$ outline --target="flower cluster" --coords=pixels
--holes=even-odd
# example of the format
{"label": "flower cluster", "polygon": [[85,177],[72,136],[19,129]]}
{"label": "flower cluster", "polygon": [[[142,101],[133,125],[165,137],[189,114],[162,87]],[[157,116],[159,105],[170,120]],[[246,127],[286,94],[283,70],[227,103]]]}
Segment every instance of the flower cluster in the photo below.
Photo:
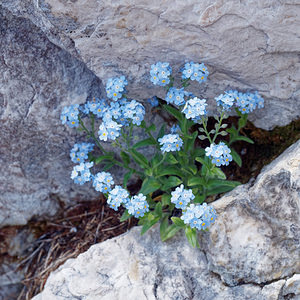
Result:
{"label": "flower cluster", "polygon": [[108,79],[106,86],[106,89],[107,97],[115,101],[116,101],[121,98],[122,98],[122,96],[125,92],[125,88],[128,83],[124,76],[122,76],[120,77],[112,78]]}
{"label": "flower cluster", "polygon": [[204,230],[214,222],[216,218],[216,213],[214,209],[210,206],[209,206],[205,203],[201,204],[203,205],[197,204],[192,204],[188,207],[187,207],[186,211],[183,211],[183,215],[181,217],[185,224],[189,224],[191,228],[196,228],[200,230]]}
{"label": "flower cluster", "polygon": [[182,139],[180,138],[178,134],[166,134],[168,135],[164,135],[162,138],[158,139],[158,141],[162,147],[161,146],[161,150],[162,152],[179,151],[183,143]]}
{"label": "flower cluster", "polygon": [[221,142],[217,145],[215,144],[211,144],[210,147],[205,148],[206,153],[206,157],[207,156],[212,159],[212,163],[216,164],[216,166],[227,165],[232,161],[232,157],[230,153],[231,151],[229,147],[223,142]]}
{"label": "flower cluster", "polygon": [[206,66],[202,63],[201,64],[192,62],[190,62],[185,64],[182,73],[182,78],[185,79],[195,80],[199,82],[200,83],[206,81],[209,74],[209,73]]}
{"label": "flower cluster", "polygon": [[98,191],[104,193],[111,191],[111,187],[114,183],[114,181],[110,173],[106,172],[100,172],[95,175],[93,179],[93,186],[97,192]]}
{"label": "flower cluster", "polygon": [[75,144],[70,152],[70,155],[72,162],[77,163],[81,163],[88,159],[88,153],[92,151],[94,146],[94,144],[88,143],[82,143],[80,144]]}
{"label": "flower cluster", "polygon": [[117,211],[119,207],[120,207],[122,203],[124,204],[128,203],[129,199],[129,192],[120,186],[115,186],[114,189],[111,190],[108,196],[107,202],[111,208]]}
{"label": "flower cluster", "polygon": [[142,217],[143,217],[145,213],[149,211],[149,205],[147,201],[146,200],[146,196],[145,196],[141,193],[139,193],[139,194],[132,197],[125,205],[126,208],[130,214],[137,218]]}
{"label": "flower cluster", "polygon": [[168,104],[171,103],[179,106],[184,104],[185,102],[184,98],[185,94],[184,88],[178,89],[174,87],[171,87],[168,92],[165,99]]}
{"label": "flower cluster", "polygon": [[170,83],[169,75],[170,77],[172,70],[172,69],[169,64],[170,63],[163,62],[165,63],[159,62],[151,66],[151,70],[150,73],[151,77],[150,81],[151,80],[153,84],[161,86],[165,86]]}
{"label": "flower cluster", "polygon": [[107,141],[108,139],[115,140],[120,134],[120,132],[122,125],[117,123],[117,122],[110,120],[106,122],[103,122],[99,127],[98,135],[100,140]]}
{"label": "flower cluster", "polygon": [[200,116],[206,115],[206,108],[205,108],[207,104],[205,99],[200,99],[196,97],[194,97],[186,102],[186,104],[182,111],[185,115],[187,119],[191,119],[194,121],[198,121],[200,118]]}
{"label": "flower cluster", "polygon": [[67,125],[71,128],[78,127],[79,123],[78,117],[79,113],[79,106],[78,104],[74,104],[74,105],[67,106],[63,108],[60,118],[62,122],[62,124],[66,124]]}
{"label": "flower cluster", "polygon": [[191,189],[184,189],[184,187],[182,183],[179,188],[178,186],[171,194],[171,202],[174,203],[176,208],[185,209],[186,207],[195,197],[193,194]]}
{"label": "flower cluster", "polygon": [[222,106],[223,110],[228,110],[235,104],[241,113],[245,114],[253,111],[254,109],[259,108],[263,108],[264,106],[264,99],[257,93],[259,92],[251,93],[243,93],[239,92],[236,90],[229,90],[215,98],[216,101],[218,106]]}
{"label": "flower cluster", "polygon": [[79,108],[81,109],[83,113],[87,114],[92,113],[98,117],[98,118],[102,118],[105,110],[107,108],[107,104],[105,100],[106,99],[93,98],[93,100],[92,101],[88,101],[81,107]]}
{"label": "flower cluster", "polygon": [[239,93],[236,99],[237,101],[236,105],[241,113],[245,114],[253,111],[254,109],[259,108],[263,108],[264,106],[264,99],[256,92],[254,93]]}
{"label": "flower cluster", "polygon": [[135,100],[132,100],[132,101],[128,103],[123,106],[123,111],[124,117],[132,120],[132,123],[139,126],[143,120],[144,118],[145,113],[145,109],[144,106]]}
{"label": "flower cluster", "polygon": [[81,185],[85,183],[86,182],[90,181],[91,177],[91,173],[89,169],[93,166],[93,162],[89,163],[81,163],[78,165],[74,166],[74,167],[71,174],[71,179],[73,179],[76,184],[80,184]]}
{"label": "flower cluster", "polygon": [[217,105],[222,107],[224,110],[228,111],[233,106],[235,98],[234,98],[232,94],[226,93],[225,94],[221,94],[217,97],[215,99],[217,103]]}

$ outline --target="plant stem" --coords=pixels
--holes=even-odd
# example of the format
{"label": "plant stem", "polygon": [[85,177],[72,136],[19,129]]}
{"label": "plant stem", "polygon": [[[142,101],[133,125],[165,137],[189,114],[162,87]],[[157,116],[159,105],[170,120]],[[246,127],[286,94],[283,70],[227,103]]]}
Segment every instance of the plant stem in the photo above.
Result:
{"label": "plant stem", "polygon": [[206,122],[206,121],[202,116],[202,121],[204,132],[205,132],[207,137],[208,137],[210,143],[212,144],[213,142],[211,139],[207,129]]}

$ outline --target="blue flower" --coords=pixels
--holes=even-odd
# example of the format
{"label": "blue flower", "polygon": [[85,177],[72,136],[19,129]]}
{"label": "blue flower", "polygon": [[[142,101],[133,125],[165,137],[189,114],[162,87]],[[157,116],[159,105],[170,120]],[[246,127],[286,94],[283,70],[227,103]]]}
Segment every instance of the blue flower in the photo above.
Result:
{"label": "blue flower", "polygon": [[217,97],[215,99],[217,103],[218,106],[222,106],[223,109],[227,111],[233,106],[235,98],[231,94],[225,93],[226,94],[221,94]]}
{"label": "blue flower", "polygon": [[162,152],[179,151],[183,143],[182,139],[180,138],[178,134],[167,134],[169,135],[164,135],[162,138],[158,139],[158,141],[162,147],[161,146],[161,150]]}
{"label": "blue flower", "polygon": [[232,161],[232,156],[230,153],[231,151],[229,147],[222,142],[221,141],[218,145],[214,144],[211,144],[210,147],[205,148],[206,153],[206,157],[207,156],[212,159],[212,163],[216,164],[216,166],[227,165]]}
{"label": "blue flower", "polygon": [[126,118],[132,120],[132,123],[137,125],[139,126],[143,120],[144,118],[145,113],[145,109],[143,105],[135,100],[133,100],[127,103],[122,107],[123,115]]}
{"label": "blue flower", "polygon": [[170,63],[163,62],[165,63],[159,62],[158,63],[151,65],[151,68],[150,73],[151,77],[150,79],[154,85],[165,86],[170,83],[169,75],[170,77],[172,70],[172,69],[169,64]]}
{"label": "blue flower", "polygon": [[207,113],[205,108],[207,104],[205,99],[200,99],[196,97],[194,97],[186,102],[186,104],[183,109],[182,111],[185,115],[187,119],[191,119],[195,121],[199,120],[201,115],[202,116],[205,115]]}
{"label": "blue flower", "polygon": [[107,141],[108,139],[115,140],[120,134],[120,132],[122,125],[117,123],[117,122],[111,120],[107,120],[107,122],[103,122],[99,127],[98,135],[100,140]]}
{"label": "blue flower", "polygon": [[107,106],[105,99],[101,99],[97,98],[94,97],[92,101],[89,101],[85,104],[84,105],[82,109],[81,107],[82,112],[86,114],[92,113],[98,117],[98,118],[102,118],[105,110]]}
{"label": "blue flower", "polygon": [[230,90],[225,93],[233,97],[236,101],[236,105],[238,109],[242,114],[246,114],[253,111],[254,109],[259,108],[263,108],[264,106],[264,99],[259,95],[257,91],[254,93],[242,93],[235,90]]}
{"label": "blue flower", "polygon": [[182,132],[181,131],[181,129],[179,125],[177,124],[173,124],[170,130],[171,133],[174,134]]}
{"label": "blue flower", "polygon": [[157,107],[159,104],[159,102],[156,96],[152,96],[154,97],[147,99],[147,102],[153,107]]}
{"label": "blue flower", "polygon": [[78,165],[74,166],[74,167],[71,174],[71,179],[73,179],[76,184],[80,184],[81,185],[85,183],[86,182],[90,181],[91,177],[91,174],[89,169],[93,166],[93,162],[89,163],[80,163],[80,165]]}
{"label": "blue flower", "polygon": [[114,183],[114,181],[110,173],[106,172],[100,172],[95,175],[93,179],[93,186],[97,192],[98,191],[104,193],[111,191],[111,187]]}
{"label": "blue flower", "polygon": [[70,155],[72,162],[77,163],[81,163],[88,159],[88,153],[93,150],[94,144],[88,143],[83,143],[79,144],[75,144],[70,152]]}
{"label": "blue flower", "polygon": [[126,92],[125,88],[128,83],[124,76],[119,77],[113,78],[108,79],[106,86],[107,97],[115,101],[123,97],[121,96]]}
{"label": "blue flower", "polygon": [[117,211],[119,207],[122,203],[125,204],[127,204],[129,200],[129,192],[120,186],[115,186],[114,189],[111,190],[108,196],[107,202],[111,208]]}
{"label": "blue flower", "polygon": [[193,194],[191,189],[184,189],[184,187],[182,183],[179,188],[178,186],[175,190],[176,191],[171,192],[171,202],[174,203],[176,208],[185,209],[186,207],[195,197]]}
{"label": "blue flower", "polygon": [[180,106],[178,105],[183,105],[185,102],[184,98],[185,94],[184,88],[178,89],[174,87],[171,87],[168,92],[165,99],[168,104],[170,103]]}
{"label": "blue flower", "polygon": [[182,74],[182,78],[185,79],[189,79],[198,81],[200,83],[206,81],[209,74],[209,73],[206,66],[202,63],[201,64],[192,62],[188,62],[190,63],[186,63],[183,69]]}
{"label": "blue flower", "polygon": [[132,197],[125,205],[125,206],[129,213],[130,214],[137,218],[142,217],[144,216],[145,212],[148,212],[149,210],[149,206],[146,200],[146,196],[145,196],[141,193],[139,193],[139,194]]}
{"label": "blue flower", "polygon": [[79,125],[78,114],[79,116],[79,106],[78,104],[74,104],[74,105],[67,106],[63,108],[60,118],[62,122],[62,124],[66,124],[71,128],[78,127]]}
{"label": "blue flower", "polygon": [[191,228],[196,228],[199,230],[203,230],[210,226],[215,220],[217,216],[215,211],[213,207],[209,206],[205,203],[201,204],[203,205],[197,204],[192,204],[188,207],[187,207],[186,211],[183,211],[183,216],[182,214],[181,218],[184,222],[186,224],[190,225]]}

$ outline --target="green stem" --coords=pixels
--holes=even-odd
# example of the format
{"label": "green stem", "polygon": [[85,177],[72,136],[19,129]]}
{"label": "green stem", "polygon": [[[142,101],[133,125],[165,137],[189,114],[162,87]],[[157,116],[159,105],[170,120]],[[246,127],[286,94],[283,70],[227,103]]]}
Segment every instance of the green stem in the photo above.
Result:
{"label": "green stem", "polygon": [[205,132],[207,137],[208,137],[210,143],[212,144],[213,142],[211,139],[207,129],[206,122],[206,121],[202,116],[202,121],[204,132]]}
{"label": "green stem", "polygon": [[103,148],[98,140],[95,135],[93,130],[91,131],[90,132],[84,124],[81,118],[78,115],[78,118],[79,122],[83,129],[88,135],[89,136],[94,140],[96,144],[103,153],[107,154],[108,152]]}
{"label": "green stem", "polygon": [[218,135],[218,133],[220,129],[225,113],[226,112],[222,111],[219,121],[217,125],[215,134],[213,138],[212,142],[213,144],[215,140]]}

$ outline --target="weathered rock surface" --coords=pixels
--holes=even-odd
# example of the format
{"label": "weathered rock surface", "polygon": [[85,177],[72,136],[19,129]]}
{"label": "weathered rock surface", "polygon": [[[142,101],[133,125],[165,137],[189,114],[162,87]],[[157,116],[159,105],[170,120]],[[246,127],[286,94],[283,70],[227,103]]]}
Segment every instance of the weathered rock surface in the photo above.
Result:
{"label": "weathered rock surface", "polygon": [[218,221],[212,228],[209,234],[203,242],[207,256],[209,267],[212,271],[219,274],[228,285],[235,285],[241,282],[245,283],[250,282],[259,284],[287,277],[295,273],[300,273],[300,140],[269,165],[264,168],[253,184],[249,184],[238,187],[213,204],[220,213]]}
{"label": "weathered rock surface", "polygon": [[[144,1],[128,0],[104,1],[91,0],[87,3],[83,0],[70,1],[54,0],[12,0],[2,4],[16,14],[28,18],[43,30],[52,41],[79,58],[100,78],[104,80],[112,76],[122,74],[127,75],[130,81],[130,95],[145,98],[153,95],[153,87],[148,78],[149,66],[158,60],[171,62],[175,70],[179,69],[183,62],[188,60],[203,61],[208,65],[211,74],[208,81],[201,90],[201,96],[212,98],[230,87],[242,90],[257,90],[266,98],[266,108],[262,111],[254,113],[251,118],[258,127],[269,129],[277,125],[284,125],[300,116],[300,110],[297,104],[299,100],[300,65],[299,61],[300,45],[299,1],[280,1],[274,0],[252,1],[216,0],[194,1],[173,1],[171,6],[168,1]],[[162,90],[157,89],[156,93],[162,96]]]}
{"label": "weathered rock surface", "polygon": [[55,215],[60,203],[71,201],[76,198],[85,199],[95,195],[89,187],[79,187],[74,188],[69,177],[72,167],[69,157],[69,152],[75,140],[76,131],[68,129],[60,124],[59,117],[63,106],[73,103],[81,103],[85,101],[87,96],[100,94],[101,82],[85,65],[49,41],[42,31],[26,18],[16,17],[0,6],[0,69],[1,73],[0,84],[0,163],[1,167],[0,178],[0,227],[12,224],[25,224],[32,216],[49,215]]}
{"label": "weathered rock surface", "polygon": [[299,227],[300,221],[300,140],[263,170],[254,183],[241,186],[214,203],[219,215],[215,224],[201,239],[201,250],[190,248],[182,234],[165,243],[160,242],[158,227],[153,228],[145,236],[140,236],[140,228],[134,228],[126,234],[93,246],[77,258],[69,260],[49,277],[42,293],[36,296],[33,300],[102,299],[176,299],[236,299],[267,300],[300,299],[299,285],[300,267],[299,263],[300,251]]}

